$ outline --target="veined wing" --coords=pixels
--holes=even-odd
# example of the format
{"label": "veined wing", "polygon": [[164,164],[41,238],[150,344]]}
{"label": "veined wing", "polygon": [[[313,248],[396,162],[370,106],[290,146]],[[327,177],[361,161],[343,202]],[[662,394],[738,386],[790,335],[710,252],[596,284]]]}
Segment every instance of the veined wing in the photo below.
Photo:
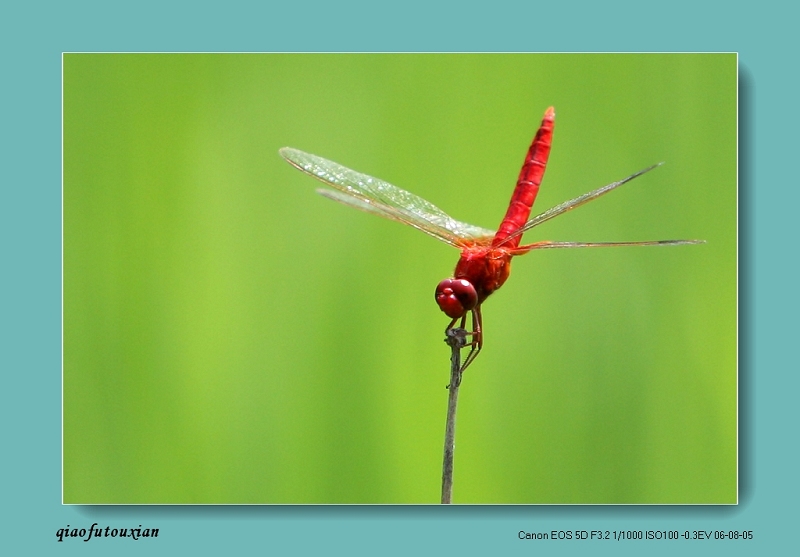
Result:
{"label": "veined wing", "polygon": [[[522,234],[540,224],[591,201],[644,174],[664,164],[661,162],[639,171],[619,181],[607,185],[557,205],[538,215],[530,219],[521,227],[504,239],[503,243]],[[550,247],[569,247],[551,245]],[[587,246],[568,246],[571,247],[589,247]]]}
{"label": "veined wing", "polygon": [[455,247],[460,248],[477,243],[489,243],[494,235],[493,231],[455,220],[433,204],[417,196],[384,181],[355,171],[329,160],[292,148],[285,147],[279,150],[282,157],[295,167],[332,187],[337,191],[321,189],[317,191],[326,197],[361,210],[410,225],[438,239]]}
{"label": "veined wing", "polygon": [[522,246],[512,251],[513,255],[520,255],[536,249],[576,248],[591,247],[614,247],[637,246],[681,245],[692,245],[705,243],[705,240],[657,240],[655,241],[608,242],[560,242],[544,241]]}

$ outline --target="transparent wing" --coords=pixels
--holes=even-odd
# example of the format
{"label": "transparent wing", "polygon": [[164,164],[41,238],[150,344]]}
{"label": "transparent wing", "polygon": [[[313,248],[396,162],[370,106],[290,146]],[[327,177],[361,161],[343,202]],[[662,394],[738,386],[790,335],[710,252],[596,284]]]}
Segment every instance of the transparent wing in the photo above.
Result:
{"label": "transparent wing", "polygon": [[537,249],[573,248],[596,247],[614,247],[637,246],[681,245],[689,245],[706,243],[704,240],[658,240],[656,241],[613,242],[559,242],[543,241],[519,247],[512,252],[516,255],[519,255]]}
{"label": "transparent wing", "polygon": [[[555,217],[571,210],[591,201],[644,174],[664,164],[661,162],[639,171],[619,181],[607,185],[562,203],[528,220],[524,225],[504,239],[502,243],[506,243],[511,239],[521,235],[525,232]],[[560,247],[585,247],[583,246],[557,246]]]}
{"label": "transparent wing", "polygon": [[295,167],[334,188],[337,191],[321,189],[316,191],[324,196],[352,207],[412,226],[444,242],[459,248],[469,245],[489,243],[494,235],[493,231],[455,220],[436,206],[417,196],[379,179],[355,171],[331,161],[296,149],[286,147],[279,150],[282,157]]}

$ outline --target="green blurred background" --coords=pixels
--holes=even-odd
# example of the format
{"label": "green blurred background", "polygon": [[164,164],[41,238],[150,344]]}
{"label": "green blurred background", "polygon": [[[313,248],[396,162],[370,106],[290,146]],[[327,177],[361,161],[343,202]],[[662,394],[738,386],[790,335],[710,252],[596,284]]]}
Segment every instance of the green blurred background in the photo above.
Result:
{"label": "green blurred background", "polygon": [[506,207],[528,145],[548,105],[557,109],[553,150],[534,213],[663,160],[668,164],[595,202],[534,229],[524,240],[598,241],[699,238],[709,243],[699,246],[541,251],[516,259],[510,280],[484,305],[485,349],[464,377],[459,406],[453,501],[461,503],[733,503],[737,501],[736,174],[736,55],[101,55],[64,55],[64,503],[435,503],[439,501],[449,350],[442,340],[447,319],[433,301],[434,286],[453,271],[458,252],[415,230],[344,207],[313,194],[319,183],[288,166],[277,154],[280,146],[293,146],[389,181],[431,201],[458,219],[495,229]]}

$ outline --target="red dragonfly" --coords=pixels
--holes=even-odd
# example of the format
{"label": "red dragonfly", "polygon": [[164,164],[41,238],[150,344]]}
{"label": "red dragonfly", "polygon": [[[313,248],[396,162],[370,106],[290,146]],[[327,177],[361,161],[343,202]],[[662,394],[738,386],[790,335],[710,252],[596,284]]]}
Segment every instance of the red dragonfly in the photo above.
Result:
{"label": "red dragonfly", "polygon": [[281,156],[298,169],[334,188],[316,190],[323,196],[358,209],[409,225],[461,250],[461,255],[452,278],[441,281],[436,288],[435,297],[440,308],[451,320],[445,331],[450,333],[456,324],[463,330],[469,313],[472,319],[470,351],[461,368],[462,374],[483,347],[481,305],[491,294],[502,286],[509,277],[511,258],[538,249],[699,244],[703,240],[671,240],[599,243],[542,241],[520,246],[522,235],[528,230],[605,194],[662,164],[658,163],[622,179],[560,204],[530,219],[530,213],[548,161],[554,125],[555,112],[552,106],[546,110],[540,127],[529,149],[505,216],[496,232],[455,220],[428,201],[379,179],[355,171],[323,158],[288,147],[280,149]]}

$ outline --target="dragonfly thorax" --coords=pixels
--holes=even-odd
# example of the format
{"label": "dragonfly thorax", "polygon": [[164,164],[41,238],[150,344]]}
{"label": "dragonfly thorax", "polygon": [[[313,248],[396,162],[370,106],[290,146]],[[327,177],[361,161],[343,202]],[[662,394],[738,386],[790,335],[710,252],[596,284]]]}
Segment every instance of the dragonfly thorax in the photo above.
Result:
{"label": "dragonfly thorax", "polygon": [[469,311],[474,309],[478,303],[478,295],[473,285],[467,279],[461,279],[449,278],[440,282],[437,286],[435,294],[436,301],[440,308],[445,314],[454,319],[464,316]]}
{"label": "dragonfly thorax", "polygon": [[465,279],[472,285],[478,296],[478,304],[482,304],[485,299],[504,284],[510,273],[511,254],[503,249],[499,249],[474,249],[464,250],[456,266],[454,274],[455,279]]}

